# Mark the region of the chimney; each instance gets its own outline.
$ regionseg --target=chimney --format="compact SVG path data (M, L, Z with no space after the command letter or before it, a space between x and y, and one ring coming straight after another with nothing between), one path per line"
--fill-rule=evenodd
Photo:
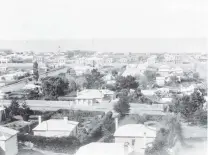
M118 128L118 117L115 117L115 130L119 129Z
M129 144L130 143L126 142L124 144L124 155L128 155L129 153Z
M68 117L64 117L64 121L66 125L68 122Z
M78 90L76 90L76 97L78 97L79 93L78 95Z
M38 116L38 123L41 124L42 120L41 116Z
M144 132L144 150L146 147L146 132Z

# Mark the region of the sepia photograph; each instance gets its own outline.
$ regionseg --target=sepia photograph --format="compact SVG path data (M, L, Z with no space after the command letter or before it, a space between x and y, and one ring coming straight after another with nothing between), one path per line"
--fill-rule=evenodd
M208 146L207 139L207 122L208 96L207 92L208 66L208 40L206 34L207 26L208 1L204 0L128 0L29 0L9 0L0 2L0 135L0 155L185 155L206 155Z

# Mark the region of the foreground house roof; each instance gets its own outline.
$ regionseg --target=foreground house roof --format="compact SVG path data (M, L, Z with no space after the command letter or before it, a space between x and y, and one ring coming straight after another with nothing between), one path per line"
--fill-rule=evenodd
M73 131L73 129L77 126L79 122L73 121L67 121L67 123L62 119L49 119L51 120L44 121L33 129L33 131Z
M145 132L146 133L146 137L154 137L152 138L156 137L156 128L146 126L142 124L126 124L128 125L124 125L120 127L115 131L114 136L117 137L144 137Z
M6 127L0 126L0 141L6 141L7 140L18 133L18 131L11 129Z
M79 148L79 149L76 153L76 155L125 155L124 150L124 144L122 143L92 143L88 144ZM130 155L132 153L132 149L129 149L128 155Z

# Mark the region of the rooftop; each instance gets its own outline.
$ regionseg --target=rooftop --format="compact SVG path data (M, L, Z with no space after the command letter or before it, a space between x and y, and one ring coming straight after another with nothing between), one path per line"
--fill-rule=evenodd
M144 137L145 132L146 134L146 136L149 137L156 137L156 128L150 127L148 127L142 124L128 124L123 126L122 126L117 129L114 134L115 137Z
M49 119L51 120L44 121L33 129L33 130L38 131L36 130L46 131L44 130L57 131L71 131L77 126L79 122L71 121L67 121L66 123L64 119Z
M17 131L6 127L0 126L0 141L5 141L11 137L17 134L19 132Z
M78 92L78 96L76 97L81 98L103 98L103 95L108 94L108 95L112 95L114 92L107 89L100 89L102 90L96 89L86 89L80 92Z
M76 153L76 155L125 155L124 152L124 144L122 143L92 143L88 144L79 148L79 149ZM130 149L129 153L133 152Z

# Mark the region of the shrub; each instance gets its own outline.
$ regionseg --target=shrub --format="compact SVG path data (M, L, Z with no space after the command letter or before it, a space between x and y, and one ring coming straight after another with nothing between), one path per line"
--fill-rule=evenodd
M138 115L129 115L127 116L126 116L120 121L119 125L124 125L133 123L134 124L145 124L143 123L147 121L147 120L144 116Z
M201 110L197 110L194 114L194 120L195 122L200 124L203 125L207 125L207 111L200 109Z
M83 144L84 144L97 141L99 139L103 136L109 135L109 133L114 133L115 129L114 120L112 117L112 112L107 112L105 116L101 119L100 123L95 126L90 132L86 138L84 139Z
M123 116L129 113L130 109L129 101L129 97L127 96L122 96L124 97L120 97L119 101L114 106L114 110L120 114L122 116Z

